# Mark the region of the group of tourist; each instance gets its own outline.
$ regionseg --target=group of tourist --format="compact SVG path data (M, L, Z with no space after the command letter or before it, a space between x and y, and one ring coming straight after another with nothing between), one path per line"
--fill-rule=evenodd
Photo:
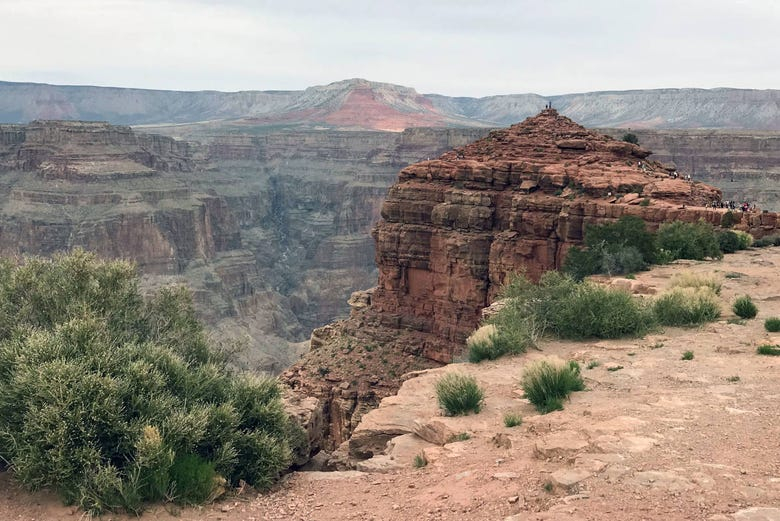
M676 170L669 173L669 177L674 178L672 179L677 179L680 177L677 171ZM683 176L683 180L690 182L692 181L692 177L690 174L686 174Z
M756 211L757 207L755 203L750 203L745 201L740 204L735 201L724 200L714 200L707 204L707 207L734 210L740 209L743 212L747 212Z

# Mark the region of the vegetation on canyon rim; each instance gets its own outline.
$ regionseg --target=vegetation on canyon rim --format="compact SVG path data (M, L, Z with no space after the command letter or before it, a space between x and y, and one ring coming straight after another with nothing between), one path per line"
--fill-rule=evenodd
M76 504L91 513L123 509L139 513L145 501L170 500L193 504L210 499L242 480L261 488L268 487L291 460L291 438L298 433L283 409L276 380L235 374L227 367L227 354L210 346L201 324L195 318L190 295L184 288L164 288L146 301L141 295L134 266L122 261L103 262L80 250L48 260L29 258L19 265L4 260L0 265L0 460L12 469L17 480L28 488L52 487L68 504Z
M529 363L524 369L521 379L521 386L527 399L543 414L563 409L563 402L573 392L584 390L584 383L582 378L579 364L574 360L567 362L551 357Z
M691 259L722 258L722 245L728 252L750 247L753 237L746 233L729 230L718 230L702 221L692 223L677 221L662 224L656 234L647 231L645 222L637 217L623 216L615 222L586 227L583 249L571 248L564 264L564 273L551 271L542 275L538 284L534 284L522 275L512 277L498 297L504 301L504 306L467 340L469 360L475 362L521 352L535 345L537 340L547 332L564 339L611 338L643 335L657 326L692 326L715 320L721 315L720 301L721 279L712 275L680 274L673 279L669 290L653 299L644 300L633 298L628 292L585 281L584 277L595 273L620 274L644 269L654 263L665 263L677 259ZM755 312L750 316L752 302L735 302L735 313L744 318L753 318Z
M472 412L479 413L483 405L484 393L473 376L456 373L448 373L438 380L435 387L439 405L444 412L450 416L455 416L466 415Z
M776 317L770 317L765 320L764 325L766 331L771 332L780 332L780 318Z
M741 318L746 319L753 319L757 314L759 310L748 294L737 298L732 307L734 313Z
M643 219L632 216L624 216L613 223L585 226L584 248L572 247L563 265L563 270L579 281L591 274L622 275L646 269L652 264L664 264L677 259L703 260L707 258L721 258L724 253L730 253L750 247L753 243L753 237L746 232L730 230L719 230L704 221L692 222L675 221L662 224L655 234L649 232Z

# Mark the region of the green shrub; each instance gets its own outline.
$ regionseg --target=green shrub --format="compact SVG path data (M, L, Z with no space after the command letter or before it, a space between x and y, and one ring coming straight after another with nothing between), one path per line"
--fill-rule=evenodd
M731 228L735 224L737 220L734 214L731 210L726 211L721 218L720 226L723 228Z
M448 438L447 443L451 443L465 441L471 439L471 434L467 432L460 432L462 433L454 434Z
M743 250L749 248L753 243L753 236L743 231L732 230L718 232L718 240L720 248L723 253L733 253L739 250Z
M638 145L639 144L639 140L636 134L632 133L628 132L630 133L625 133L622 138L622 141Z
M730 230L718 232L718 241L720 250L724 253L733 253L739 250L741 242L739 236L735 232Z
M661 325L670 326L692 326L716 320L720 315L720 305L717 297L709 286L700 287L676 287L655 298L653 305L653 311L657 320Z
M413 465L416 468L422 468L428 465L428 461L424 453L423 454L422 452L414 456Z
M732 307L733 312L738 316L744 319L751 319L755 317L758 311L757 306L753 302L750 296L744 295L736 299Z
M685 351L681 357L682 360L688 361L694 359L694 355L693 351L687 350L689 351Z
M623 336L641 336L655 324L652 312L647 306L624 291L586 282L578 282L566 275L550 270L542 276L538 284L533 284L521 276L512 280L502 293L506 300L506 306L489 321L498 329L497 337L526 346L532 345L546 330L565 338L577 339L592 338L617 338Z
M509 320L514 317L503 316L500 320L502 327L500 332L494 324L487 324L480 327L467 339L468 359L470 363L478 363L484 360L493 360L510 353L516 354L525 351L526 347L533 344L536 338L531 338L530 334L526 335L525 320ZM507 314L512 313L508 309Z
M523 372L521 379L521 385L527 399L543 414L562 409L563 400L569 397L572 392L584 390L584 385L577 362L571 361L567 363L554 357L533 362L527 365Z
M630 246L626 246L612 251L606 250L601 252L601 264L599 273L603 273L611 276L631 273L643 270L647 268L647 264L644 260L642 254L636 247Z
M468 415L470 412L479 413L481 409L484 397L482 391L474 377L457 373L449 373L440 378L435 387L439 405L447 415L451 416Z
M761 238L754 241L753 246L757 247L780 246L780 234L776 235L772 235Z
M624 291L590 283L580 283L567 295L555 302L548 313L549 329L563 338L572 339L603 338L607 339L628 336L642 336L654 325L654 318L651 311L643 302Z
M739 239L739 249L742 250L746 249L752 246L754 242L754 239L752 235L746 232L739 230L735 231Z
M166 498L174 487L182 493L176 468L187 457L197 458L233 486L242 480L261 488L269 486L290 463L289 420L283 408L276 380L236 375L229 370L226 357L211 347L195 315L189 293L183 288L165 288L144 302L133 266L122 261L103 262L82 251L49 259L27 259L21 266L0 262L0 459L9 463L16 480L31 490L46 487L56 490L67 503L75 503L91 513L122 509L139 513L144 502ZM179 497L186 501L199 501L205 494Z
M780 346L772 345L762 345L757 348L757 354L768 356L780 356Z
M780 318L776 317L770 317L765 320L764 326L766 331L771 332L780 332Z
M506 428L513 428L522 424L522 416L517 413L506 413L503 418L503 422Z
M584 243L586 249L573 248L569 250L562 270L577 280L582 280L585 276L596 273L606 273L612 275L630 273L643 270L654 261L656 254L654 235L647 231L645 222L640 218L632 216L623 216L617 221L600 225L589 225L585 226Z
M602 257L603 253L601 249L584 249L574 246L568 250L561 270L579 282L589 275L598 273L602 266Z
M706 258L721 258L722 254L714 228L710 225L701 220L694 223L689 223L681 221L675 221L661 225L656 235L657 244L659 248L670 251L674 259L683 259L702 260Z
M211 499L218 484L216 471L212 463L195 454L184 454L176 458L170 468L170 479L173 485L173 495L180 503L192 505L201 504Z

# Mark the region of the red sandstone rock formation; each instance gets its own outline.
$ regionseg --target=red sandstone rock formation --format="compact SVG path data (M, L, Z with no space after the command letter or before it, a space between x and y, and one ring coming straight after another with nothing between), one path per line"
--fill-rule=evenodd
M487 306L509 274L523 269L531 278L561 266L568 248L582 241L585 226L633 215L644 219L652 230L664 222L676 220L693 221L701 219L718 225L725 210L705 209L705 204L720 197L719 189L669 176L672 172L660 163L647 160L649 151L584 128L549 109L535 117L432 159L402 169L382 208L382 220L374 229L379 283L372 295L356 299L351 319L313 332L311 353L284 375L285 380L302 394L318 396L328 430L318 436L331 449L347 438L365 410L396 390L400 382L389 371L392 367L398 376L413 365L409 357L421 357L420 365L450 362L464 345L464 340L479 322L481 309ZM738 214L738 227L760 236L777 227L777 214ZM384 365L377 364L372 352L353 349L373 344L384 347Z
M581 242L585 225L630 215L640 216L653 229L664 221L678 220L719 222L721 213L704 207L709 201L721 198L719 189L673 177L664 165L646 159L651 152L584 128L551 109L540 114L433 160L412 165L402 170L383 207L383 219L374 230L380 281L373 298L372 311L380 314L398 315L403 323L450 341L457 347L478 323L481 312L510 273L524 269L532 278L561 265L569 246ZM444 362L451 360L453 349L431 350L425 356Z

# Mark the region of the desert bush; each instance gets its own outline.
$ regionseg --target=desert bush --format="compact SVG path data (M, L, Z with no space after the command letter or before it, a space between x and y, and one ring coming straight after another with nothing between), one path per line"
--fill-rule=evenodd
M734 313L741 318L746 319L753 319L757 314L758 310L756 306L749 295L744 295L736 299L732 307Z
M195 454L189 453L177 457L171 466L169 472L171 481L175 484L171 494L181 503L192 505L202 504L212 498L218 482L218 478L214 464Z
M517 354L525 351L527 347L534 345L537 338L529 324L528 317L517 316L514 310L509 309L505 311L503 316L497 318L497 322L502 326L500 331L493 323L481 326L467 339L468 359L470 363L478 363L484 360L494 360L507 354Z
M693 351L688 350L683 353L680 360L689 361L694 359L694 355Z
M517 277L504 289L502 296L507 298L507 305L489 321L497 327L497 338L512 338L526 346L533 345L537 338L548 331L564 338L578 339L591 338L615 338L623 336L640 336L654 325L654 317L648 307L624 291L605 287L590 282L578 282L566 275L551 270L543 275L538 284L533 284L521 276Z
M630 273L642 270L655 261L656 251L654 237L646 228L646 224L642 219L632 216L624 216L614 222L598 225L589 225L585 227L584 244L587 249L570 248L562 270L577 280L582 280L585 276L596 273L605 273L611 275Z
M724 253L733 253L739 250L743 250L749 248L753 243L753 237L748 233L737 230L728 230L718 232L718 240L720 249Z
M625 133L622 138L622 141L638 145L639 144L639 140L636 134L632 133L628 132L630 133Z
M428 461L427 458L423 452L419 452L421 453L416 454L413 460L413 466L416 468L422 468L428 465Z
M765 320L764 325L766 331L771 332L780 332L780 318L776 317L770 317Z
M546 316L549 323L549 329L561 337L569 339L604 338L617 338L627 336L642 336L654 325L654 318L651 311L641 300L633 298L630 294L622 290L610 288L591 283L584 282L576 285L568 294L549 302L549 310Z
M670 288L698 288L705 287L711 289L714 294L719 295L722 287L722 283L719 277L714 274L702 274L690 272L683 272L673 276L670 283Z
M739 250L741 242L739 237L734 231L730 230L725 230L727 231L722 231L717 234L718 238L718 242L720 250L724 253L733 253Z
M720 226L723 228L731 228L735 224L737 220L734 213L730 209L723 214L721 218Z
M685 259L702 260L706 258L721 258L722 254L714 228L706 222L700 221L693 223L678 221L663 224L659 227L656 237L658 247L670 252L674 259Z
M653 303L653 311L659 324L669 326L691 326L713 321L720 316L720 306L717 296L710 286L700 286L698 287L676 287L656 297Z
M200 323L196 319L190 295L184 288L164 288L148 300L142 299L134 267L122 261L103 262L82 250L48 260L30 258L20 265L0 263L0 459L8 462L16 480L31 490L46 487L56 490L67 503L75 503L91 513L122 509L138 513L146 502L168 497L172 492L188 503L210 497L216 480L204 475L219 476L234 486L242 480L261 488L269 486L290 463L289 420L283 408L276 380L238 375L228 369L226 356L211 347ZM202 461L204 465L189 465L201 479L202 487L180 482L188 472L176 471L188 461ZM181 491L192 488L198 492L188 496Z
M780 235L771 235L769 236L763 237L754 241L752 246L759 247L780 246Z
M544 359L529 363L524 369L521 379L521 386L527 399L543 414L562 409L563 400L569 397L572 392L584 390L584 383L581 376L579 365L574 361L567 362L553 357Z
M754 237L750 234L746 232L739 230L735 231L739 239L739 249L742 250L746 249L752 246L754 242Z
M780 346L765 344L767 345L762 345L757 348L757 354L768 356L780 356Z
M471 412L478 413L481 409L484 397L483 392L479 386L475 378L472 376L452 372L445 375L435 385L439 405L446 414L450 416L468 415Z
M522 424L522 416L518 413L510 413L512 412L504 414L503 421L505 427L509 428L513 428Z

